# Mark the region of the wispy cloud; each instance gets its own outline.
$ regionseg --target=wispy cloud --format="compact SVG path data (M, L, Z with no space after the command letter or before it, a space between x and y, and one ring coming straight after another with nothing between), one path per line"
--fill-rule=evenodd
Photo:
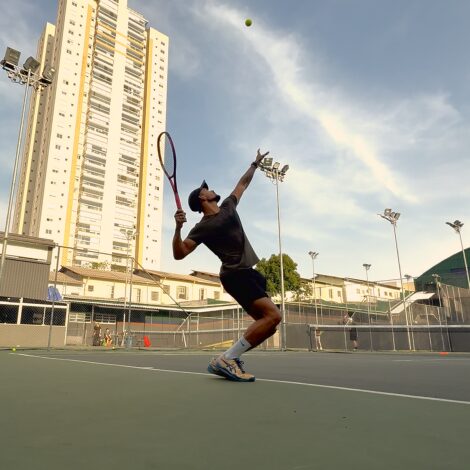
M362 110L350 115L351 106L343 105L344 97L335 95L334 91L329 90L321 83L305 76L305 68L302 64L304 56L302 44L293 36L281 36L275 32L270 31L261 24L257 24L255 30L244 36L245 40L250 41L253 49L269 68L269 74L277 88L277 92L287 106L292 107L298 113L309 119L312 125L319 125L339 150L347 150L358 159L371 174L373 178L396 197L409 201L416 201L416 196L402 184L377 151L377 144L373 136L359 132L355 127L367 127L360 122L367 118ZM244 15L235 9L209 1L206 5L205 14L212 16L216 23L231 26L235 34L240 31L240 22ZM360 126L354 126L357 121Z

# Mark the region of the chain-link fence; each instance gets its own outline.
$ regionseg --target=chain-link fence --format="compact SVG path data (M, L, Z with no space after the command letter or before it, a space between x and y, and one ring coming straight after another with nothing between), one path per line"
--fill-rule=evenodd
M129 255L129 243L123 253L123 246L111 254L80 248L56 247L54 254L55 270L50 274L48 291L41 300L0 297L0 347L96 347L222 349L227 347L239 338L253 321L239 306L216 298L217 289L223 291L219 282L206 283L214 293L214 298L201 298L202 284L196 289L194 285L204 282L199 278L177 275L174 282L160 273L145 269ZM470 350L470 298L470 290L440 284L435 292L418 301L405 300L383 301L376 299L355 303L338 303L321 300L306 302L287 302L285 308L286 347L290 349L325 350L366 350L371 351L398 350L461 351ZM281 349L280 334L276 334L259 347L263 349ZM188 295L189 284L193 285L192 295Z

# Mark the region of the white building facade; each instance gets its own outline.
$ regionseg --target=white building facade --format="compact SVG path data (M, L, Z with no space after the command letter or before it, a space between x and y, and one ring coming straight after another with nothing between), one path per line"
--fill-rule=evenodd
M70 248L61 250L60 265L83 266L104 262L115 268L125 268L127 254L147 269L160 269L162 233L163 174L158 162L156 142L158 134L165 129L169 38L163 34L147 26L147 19L129 8L126 0L59 0L56 26L47 23L38 46L38 56L43 67L47 63L56 69L53 85L40 94L32 94L24 156L15 211L14 231L21 234L52 239L58 244ZM129 238L124 232L136 234Z

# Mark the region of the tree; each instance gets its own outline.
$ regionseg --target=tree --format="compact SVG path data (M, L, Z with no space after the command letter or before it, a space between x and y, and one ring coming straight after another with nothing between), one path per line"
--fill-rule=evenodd
M110 265L108 261L104 261L102 262L92 262L87 264L93 269L102 270L110 270Z
M260 260L256 266L256 270L262 274L267 279L267 290L270 295L276 295L281 294L280 258L279 255L273 255L268 260L264 258ZM285 292L289 291L298 292L301 288L300 276L297 270L297 264L287 254L283 254L284 287Z

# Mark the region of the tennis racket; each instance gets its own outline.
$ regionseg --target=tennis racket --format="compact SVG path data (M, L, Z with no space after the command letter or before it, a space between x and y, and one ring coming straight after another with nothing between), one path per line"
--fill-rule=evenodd
M176 152L175 147L172 138L168 132L161 132L158 137L157 142L157 148L159 160L162 168L169 181L173 191L177 208L178 210L182 209L180 198L178 193L176 175L176 163L177 165ZM172 157L165 159L164 156L164 146L165 140L168 140L171 149Z

